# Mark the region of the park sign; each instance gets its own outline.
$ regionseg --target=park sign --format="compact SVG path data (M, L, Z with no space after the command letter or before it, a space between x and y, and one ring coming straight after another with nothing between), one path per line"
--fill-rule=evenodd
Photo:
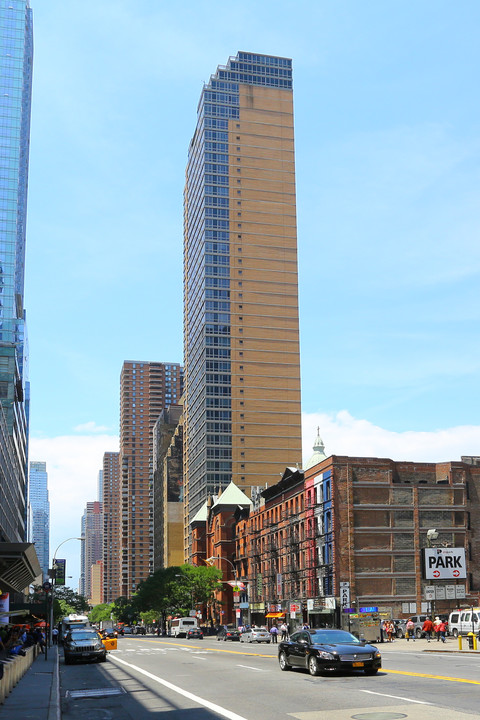
M453 580L466 578L466 560L464 548L440 548L437 547L433 548L424 548L424 569L424 579L429 580Z

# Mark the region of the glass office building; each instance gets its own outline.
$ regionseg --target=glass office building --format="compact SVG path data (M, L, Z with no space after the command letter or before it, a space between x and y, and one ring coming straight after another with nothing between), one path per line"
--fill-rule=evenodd
M0 0L0 255L0 401L5 415L7 430L19 468L14 477L2 477L0 485L9 485L15 507L15 540L25 540L27 457L27 416L26 411L27 357L25 333L24 284L28 172L33 53L32 11L27 0Z
M301 462L300 383L298 325L298 294L292 75L292 61L286 58L240 52L219 68L204 87L198 106L197 125L189 149L184 200L184 229L185 485L185 551L188 558L188 523L208 496L225 487L232 480L249 495L252 487L277 482L285 466Z
M49 558L50 514L50 508L48 490L48 475L45 462L32 461L29 465L30 467L29 480L29 502L32 520L31 535L28 540L34 543L38 560L42 571L43 579L48 580Z

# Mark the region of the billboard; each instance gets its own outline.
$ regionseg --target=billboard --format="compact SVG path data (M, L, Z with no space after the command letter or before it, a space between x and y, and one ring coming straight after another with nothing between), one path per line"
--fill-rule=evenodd
M467 575L466 570L465 548L453 548L449 547L443 548L436 547L434 548L424 548L423 553L423 568L424 572L423 577L427 580L439 580L446 579L450 580L465 579Z
M55 561L54 570L56 571L55 578L55 584L58 586L64 586L66 582L66 559L56 559Z

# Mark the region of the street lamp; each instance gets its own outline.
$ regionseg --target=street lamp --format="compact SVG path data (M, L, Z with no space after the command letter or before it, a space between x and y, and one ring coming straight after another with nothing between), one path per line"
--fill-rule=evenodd
M434 528L428 530L426 534L427 542L427 547L429 548L434 547L433 542L437 540L439 535L438 531ZM435 600L431 599L430 601L430 614L433 621L434 613L434 608Z
M207 565L213 566L214 562L217 560L223 560L229 563L232 567L234 576L235 584L237 584L237 571L232 561L229 560L229 559L222 556L214 556L207 558L205 561Z
M50 618L49 637L48 641L50 646L52 642L53 616L53 606L54 594L56 571L57 568L56 563L56 559L57 553L61 546L66 543L72 540L83 540L86 538L83 536L79 537L71 537L66 539L59 544L56 549L53 556L52 565L52 580L51 599Z

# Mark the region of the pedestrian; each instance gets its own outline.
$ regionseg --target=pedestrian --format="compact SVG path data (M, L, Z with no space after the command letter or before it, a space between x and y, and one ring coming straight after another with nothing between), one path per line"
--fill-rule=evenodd
M288 638L288 627L284 621L281 625L280 629L281 631L281 639L282 641L286 641Z
M415 640L415 635L414 628L415 630L415 625L412 619L411 618L407 621L406 626L406 638L408 642L411 636L414 642Z
M440 640L440 629L439 629L441 622L439 616L436 616L434 622L433 620L434 631L436 635L437 641L438 643Z
M57 645L58 643L58 634L59 632L57 627L54 627L52 630L52 641L54 645Z
M393 642L394 639L395 629L394 623L391 621L387 621L387 629L386 627L387 633L387 642Z
M427 642L430 642L432 632L434 628L432 621L430 617L427 617L423 624L422 629L422 630L425 634L426 639L427 637Z
M270 629L271 642L276 645L278 641L278 628L276 624L274 624Z
M447 625L445 621L441 620L439 625L438 626L438 630L440 637L442 643L446 643L445 642L446 629Z

